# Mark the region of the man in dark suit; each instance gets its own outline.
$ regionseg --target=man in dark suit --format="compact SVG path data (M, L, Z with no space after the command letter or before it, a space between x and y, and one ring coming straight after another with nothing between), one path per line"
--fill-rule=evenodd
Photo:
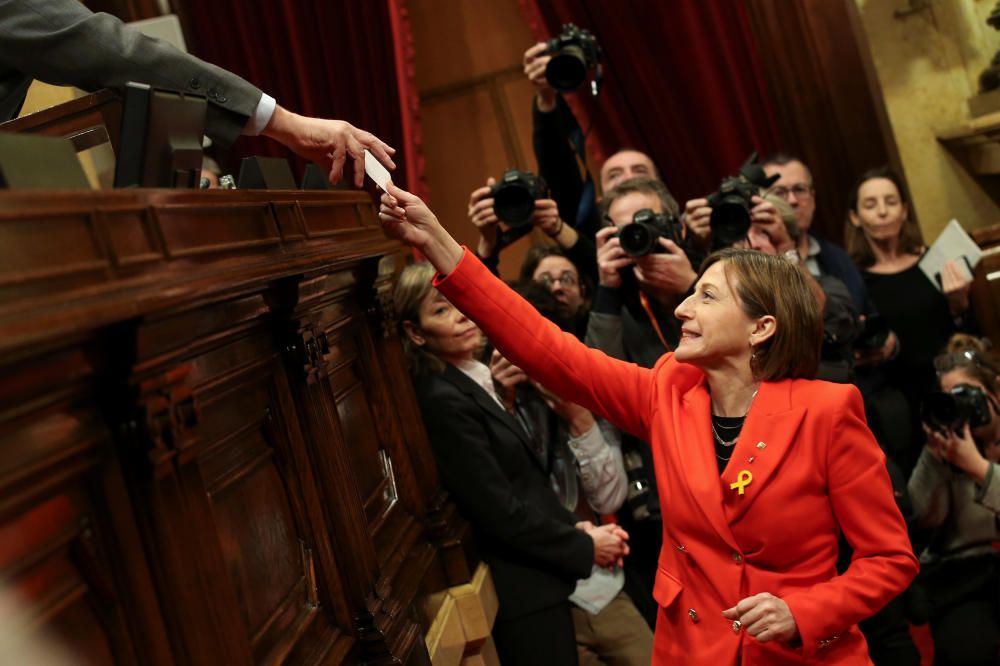
M390 155L396 151L375 136L344 121L304 117L282 108L274 99L237 75L182 52L164 41L151 38L106 13L92 13L76 0L0 0L0 122L10 119L18 114L32 79L75 86L90 91L105 88L119 88L131 80L155 87L206 96L208 103L206 134L223 145L229 145L241 134L266 135L328 170L331 183L338 182L348 155L355 161L355 185L363 184L365 147L385 165L395 168Z

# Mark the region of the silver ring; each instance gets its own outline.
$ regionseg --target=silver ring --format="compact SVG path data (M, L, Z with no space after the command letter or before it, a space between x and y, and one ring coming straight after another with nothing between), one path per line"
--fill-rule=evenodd
M732 624L732 630L736 633L737 633L741 630L742 626L742 624L740 620L735 620Z

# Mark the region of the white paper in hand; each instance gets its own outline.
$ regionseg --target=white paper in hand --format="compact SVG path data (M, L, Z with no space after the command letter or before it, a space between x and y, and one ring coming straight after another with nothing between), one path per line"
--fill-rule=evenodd
M366 148L364 152L365 162L365 169L366 173L382 191L387 191L387 184L390 179L390 173Z
M952 219L931 247L925 253L919 262L919 267L935 287L942 291L941 274L944 268L945 261L951 260L966 279L971 281L974 277L968 268L975 269L982 256L982 251L965 231L957 220Z

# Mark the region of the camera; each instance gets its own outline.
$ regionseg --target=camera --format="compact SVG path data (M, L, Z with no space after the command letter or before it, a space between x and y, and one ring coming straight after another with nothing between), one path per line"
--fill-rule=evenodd
M585 81L590 70L597 70L594 83L594 94L596 94L600 78L599 63L602 57L601 50L594 36L588 31L571 23L563 25L560 34L547 42L547 53L551 54L551 58L546 67L545 76L551 86L561 93L571 92L579 88Z
M956 385L950 392L935 392L924 397L921 408L921 420L934 430L940 432L953 431L959 434L967 423L973 429L989 424L992 420L990 399L981 388L967 384Z
M536 200L547 196L548 189L544 179L529 172L514 169L510 169L505 172L499 181L491 187L490 195L494 200L494 211L498 219L513 228L522 227L530 223L534 210L534 204Z
M713 250L729 247L746 238L751 224L752 197L771 186L779 178L778 174L768 177L757 163L757 153L753 152L744 163L737 174L723 179L718 190L707 197L711 211L710 224Z
M881 315L876 314L865 318L863 328L857 337L854 342L854 347L863 350L874 350L881 349L885 344L888 338L890 331L888 324Z
M637 450L623 451L623 461L628 480L626 503L635 521L649 520L651 516L649 507L650 489L650 481L647 476L642 457Z
M634 214L632 222L622 227L617 234L622 248L630 257L644 256L656 252L662 252L663 248L657 242L660 237L669 239L679 246L683 246L683 240L681 236L681 222L671 215L666 213L655 213L650 209L646 208L638 211Z

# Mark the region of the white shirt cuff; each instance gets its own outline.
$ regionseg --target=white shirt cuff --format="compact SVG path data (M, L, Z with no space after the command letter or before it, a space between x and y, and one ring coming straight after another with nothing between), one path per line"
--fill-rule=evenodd
M257 105L253 114L242 131L243 135L255 136L260 134L270 121L276 107L276 100L272 97L265 93L263 93Z

